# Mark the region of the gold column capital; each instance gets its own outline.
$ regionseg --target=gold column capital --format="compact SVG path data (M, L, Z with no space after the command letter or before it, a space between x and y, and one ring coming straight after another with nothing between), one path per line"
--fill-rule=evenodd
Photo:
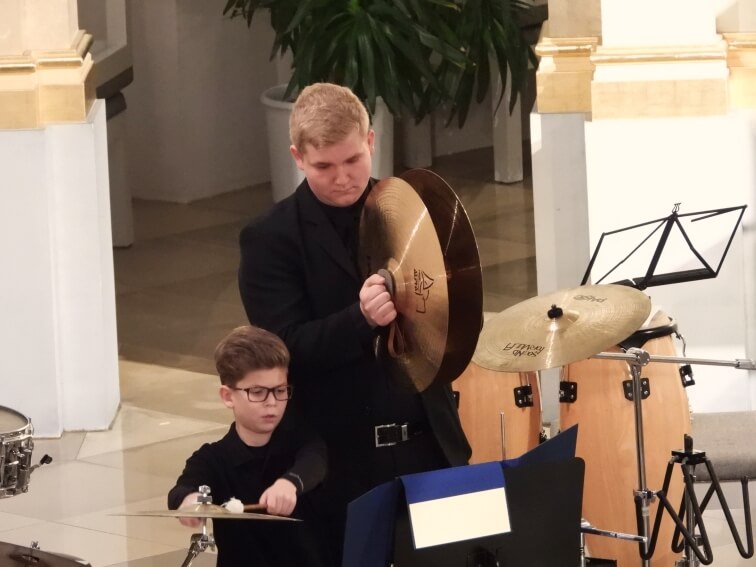
M89 50L92 44L92 36L80 29L74 36L72 43L68 49L25 51L19 55L0 56L0 129L16 129L37 128L49 123L67 123L84 122L95 97L92 70L93 63Z
M733 32L715 36L714 41L704 45L681 45L618 47L604 47L599 38L563 38L541 37L535 51L541 59L537 73L537 107L539 112L582 112L591 115L591 119L658 116L695 116L724 114L731 108L756 108L756 32Z
M756 108L756 32L733 32L722 34L727 44L727 63L730 71L729 84L729 100L732 108Z
M542 37L534 50L541 59L536 75L537 87L537 106L539 112L590 112L592 107L590 86L594 71L594 64L591 59L599 43L599 37L554 38L550 37Z

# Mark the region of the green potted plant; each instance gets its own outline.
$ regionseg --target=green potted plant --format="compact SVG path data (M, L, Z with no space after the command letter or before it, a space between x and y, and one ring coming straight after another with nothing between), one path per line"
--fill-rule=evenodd
M491 68L497 69L502 81L502 87L497 106L502 102L508 77L512 81L509 103L509 113L513 110L526 81L529 63L536 63L535 55L521 32L520 21L533 6L524 0L456 0L456 11L443 13L449 27L453 30L455 42L467 57L464 64L460 65L450 59L443 59L434 70L441 84L441 99L435 102L440 103L449 98L450 111L447 124L456 116L460 128L465 123L473 98L479 103L483 101L491 87L492 77ZM438 96L437 91L430 91L427 96Z
M455 2L445 0L228 0L223 14L244 17L250 25L256 12L267 9L275 36L271 57L291 51L293 74L285 92L287 98L300 89L315 82L333 82L347 86L363 99L371 112L375 112L376 100L382 98L391 112L397 115L406 110L418 120L430 110L424 100L428 88L434 93L438 87L432 56L435 52L445 60L463 67L467 61L454 41L453 34L444 20L442 10L456 10Z
M249 26L257 13L267 11L275 36L270 57L290 53L292 61L292 76L287 86L270 90L285 102L308 84L325 81L346 85L362 98L375 118L381 115L381 100L391 114L409 116L417 122L444 102L450 102L450 120L455 114L461 127L464 122L474 94L473 84L478 84L477 99L483 97L490 81L488 57L494 53L500 69L511 68L513 86L524 83L528 47L521 39L514 19L516 12L527 7L521 0L227 0L223 14L244 18ZM378 141L390 142L393 137L393 119L388 114L386 130L379 134ZM392 165L373 171L380 177L392 173ZM381 147L377 152L389 158L394 150ZM520 89L512 88L514 98Z

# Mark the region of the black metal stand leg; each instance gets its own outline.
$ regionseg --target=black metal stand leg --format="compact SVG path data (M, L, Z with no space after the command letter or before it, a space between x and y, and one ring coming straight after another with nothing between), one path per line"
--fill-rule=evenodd
M713 561L713 554L703 518L703 513L713 494L717 494L738 550L743 558L753 557L754 551L747 478L742 479L746 532L747 550L743 545L712 464L703 452L694 450L692 437L685 435L685 450L672 452L672 458L668 464L662 490L655 492L661 503L657 511L653 532L648 549L647 558L653 554L658 538L662 512L666 509L676 525L673 536L672 549L676 552L685 551L683 558L676 563L676 567L695 567L700 563L709 566ZM681 464L684 483L683 495L678 514L672 506L666 495L668 491L674 464ZM712 480L711 484L700 506L694 488L694 471L697 464L705 464ZM640 508L637 509L638 516L640 524Z

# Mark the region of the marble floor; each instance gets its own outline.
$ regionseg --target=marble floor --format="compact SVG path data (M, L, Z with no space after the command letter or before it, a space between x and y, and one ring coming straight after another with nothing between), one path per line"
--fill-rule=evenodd
M121 393L121 408L110 430L101 432L70 432L55 440L35 440L35 460L47 452L55 461L35 471L26 494L0 500L0 567L20 565L8 558L11 544L28 545L35 540L43 551L78 557L95 567L148 567L182 565L192 531L170 518L123 517L117 514L166 508L165 496L182 468L185 458L203 443L221 437L231 417L219 401L211 357L214 346L231 328L246 322L236 289L237 235L244 223L271 205L269 186L263 184L187 205L134 201L136 241L130 248L115 250ZM507 185L492 183L492 150L485 149L438 159L433 168L455 188L467 210L477 236L484 279L484 310L495 312L536 294L532 197L529 182ZM714 545L715 565L733 567L756 564L739 558L728 534L721 510L712 510L706 515ZM215 565L213 553L203 553L192 564L201 567ZM61 558L52 567L78 564ZM736 511L736 521L742 526L742 511Z

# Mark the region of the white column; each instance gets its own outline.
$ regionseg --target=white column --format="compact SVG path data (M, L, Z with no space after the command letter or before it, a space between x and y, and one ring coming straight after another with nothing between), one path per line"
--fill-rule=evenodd
M0 130L0 174L3 190L0 194L0 255L6 267L0 282L0 342L5 356L0 357L0 398L5 404L31 418L38 436L58 436L65 430L92 430L108 428L119 405L114 283L111 245L105 117L104 103L95 102L86 123L49 126L43 129L18 131Z
M519 96L512 113L509 112L509 101L511 94L511 76L509 76L500 106L496 109L502 89L502 81L497 67L492 64L492 77L496 77L494 83L492 101L493 127L494 177L495 181L506 183L513 183L523 180L522 143L522 96Z
M78 28L76 0L0 0L0 209L0 256L4 269L0 284L0 377L0 403L31 418L38 436L59 436L64 430L91 430L108 428L120 402L119 390L106 131L104 102L93 100L89 48L91 37Z

